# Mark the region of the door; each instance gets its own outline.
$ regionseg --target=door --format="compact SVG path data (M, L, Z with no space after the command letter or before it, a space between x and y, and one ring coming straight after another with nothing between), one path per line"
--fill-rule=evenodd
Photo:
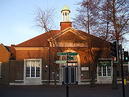
M25 60L24 71L24 76L25 84L32 85L37 85L41 84L41 59L27 59Z
M67 66L69 67L64 66L63 69L63 79L62 83L66 84L67 83L72 84L76 84L77 82L77 66ZM68 75L68 76L67 77L67 75Z

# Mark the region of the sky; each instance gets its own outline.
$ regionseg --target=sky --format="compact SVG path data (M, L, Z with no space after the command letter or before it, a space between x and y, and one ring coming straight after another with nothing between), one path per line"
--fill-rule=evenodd
M82 0L0 0L0 13L1 11L0 18L0 43L1 43L5 45L18 44L29 39L34 37L45 32L40 29L40 28L36 26L36 22L35 18L37 14L37 12L39 8L44 10L45 9L54 9L55 19L54 17L55 25L55 29L59 29L61 18L61 9L66 5L70 8L71 12L71 18L74 17L77 12L76 10L78 6L77 3Z
M35 18L37 14L37 12L39 8L44 10L45 9L52 9L56 10L54 12L55 29L59 29L61 20L61 9L66 5L70 8L71 12L70 16L72 22L72 18L73 18L76 16L77 12L78 11L76 11L79 6L77 5L81 0L0 0L0 36L0 43L5 44L3 45L8 45L15 44L15 45L32 38L45 32L40 29L40 28L36 26L36 23ZM124 43L125 50L129 50L129 43L128 42ZM127 35L128 37L126 38L129 38L129 35Z

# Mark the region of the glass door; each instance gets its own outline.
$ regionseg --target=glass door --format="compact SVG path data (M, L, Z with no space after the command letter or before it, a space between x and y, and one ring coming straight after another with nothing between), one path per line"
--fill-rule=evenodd
M70 66L66 67L67 66L63 67L63 82L65 85L68 81L69 84L76 84L77 80L76 81L77 75L77 66ZM68 78L67 76L68 74Z

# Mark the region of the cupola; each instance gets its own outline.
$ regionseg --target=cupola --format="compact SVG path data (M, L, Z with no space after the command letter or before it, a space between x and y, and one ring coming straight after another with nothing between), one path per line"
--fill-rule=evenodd
M60 23L61 30L63 30L69 27L72 27L72 22L70 22L70 16L69 15L71 11L70 10L68 6L64 6L61 11L62 17L62 21Z

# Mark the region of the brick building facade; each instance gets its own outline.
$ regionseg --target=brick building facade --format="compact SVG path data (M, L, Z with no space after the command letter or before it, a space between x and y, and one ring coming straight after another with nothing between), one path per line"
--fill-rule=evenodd
M3 75L6 76L2 80L8 84L15 85L40 85L44 84L49 83L61 84L65 82L66 64L68 65L69 69L68 68L70 83L72 83L85 84L93 79L98 81L95 82L101 83L101 82L105 77L105 82L111 83L112 79L112 63L109 65L97 67L100 65L98 65L99 59L103 60L107 60L111 62L110 55L109 57L110 49L110 43L103 40L99 38L82 31L73 28L72 26L72 22L69 21L69 16L70 10L66 7L64 7L61 12L63 20L60 24L60 30L51 30L33 38L17 45L12 45L11 47L12 59L14 60L10 60L7 64L3 65ZM71 61L68 63L56 63L56 60L62 60L62 62L67 59L65 55L59 55L61 56L56 55L60 52L68 53L75 53L78 55L72 56L74 61Z

